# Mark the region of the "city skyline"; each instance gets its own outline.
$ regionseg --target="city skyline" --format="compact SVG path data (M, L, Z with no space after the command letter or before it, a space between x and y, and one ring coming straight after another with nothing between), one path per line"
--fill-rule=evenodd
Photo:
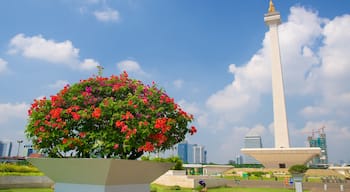
M25 140L24 131L26 125L27 111L34 98L53 95L66 84L72 84L98 73L96 66L100 64L104 67L103 75L108 76L126 71L133 77L150 84L154 81L181 105L184 110L194 114L198 134L185 138L191 143L199 143L206 146L208 153L208 162L225 163L239 155L244 143L244 136L250 133L261 134L264 147L273 147L273 123L269 43L266 34L269 30L262 19L268 8L268 0L262 1L250 0L242 2L232 1L185 1L168 1L152 0L147 2L138 0L117 1L101 0L80 0L74 1L60 0L52 2L12 0L0 2L0 21L3 25L0 34L0 87L2 91L0 97L0 139L13 141L13 151L17 151L17 140ZM350 78L346 72L350 71L350 60L348 56L350 21L349 2L312 1L304 0L287 2L275 0L276 9L281 12L282 22L279 29L289 131L291 145L298 147L307 146L307 133L325 126L329 162L350 161L350 155L344 152L350 144L350 121L347 117L350 112L350 88L346 83Z

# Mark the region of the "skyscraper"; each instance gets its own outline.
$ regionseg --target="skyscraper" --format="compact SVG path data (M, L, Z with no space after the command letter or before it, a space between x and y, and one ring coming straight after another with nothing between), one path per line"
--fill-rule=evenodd
M321 153L320 155L313 158L311 164L315 166L320 166L329 164L328 163L328 156L326 140L326 135L324 131L324 127L323 127L317 132L319 133L317 137L314 135L314 131L312 134L313 135L308 137L309 146L312 147L320 147L321 149Z
M9 157L11 156L12 148L12 142L8 141L0 141L0 157Z
M204 146L198 145L193 145L193 163L198 164L200 164L205 163L206 159L206 151L204 150Z
M246 136L244 139L244 148L261 148L263 147L262 143L261 136L256 135L252 135L250 136ZM248 155L245 155L244 162L246 164L260 164L256 159Z
M199 145L195 144L189 144L186 140L185 142L179 143L177 148L178 150L178 154L179 158L184 162L182 163L190 163L188 164L197 163L206 163L207 156L206 158L207 153L204 147L204 146Z
M188 163L188 144L186 140L185 142L181 143L178 144L177 149L178 150L177 153L179 157L183 162L184 163Z

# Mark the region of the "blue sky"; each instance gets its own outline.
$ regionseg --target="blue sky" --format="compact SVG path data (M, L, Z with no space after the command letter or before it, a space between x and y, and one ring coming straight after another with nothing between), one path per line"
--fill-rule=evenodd
M17 0L7 0L0 3L0 91L0 139L14 141L25 138L24 133L27 116L27 110L33 99L54 94L66 84L71 84L97 73L96 65L101 65L105 68L103 74L107 76L126 70L133 77L148 83L154 81L179 103L185 110L195 115L198 134L188 138L189 142L204 145L208 152L208 162L226 163L240 153L239 149L243 147L243 137L248 134L261 134L265 148L273 146L273 125L269 52L269 42L265 39L268 29L262 19L268 8L268 0L249 0L243 1L221 0L145 0L58 0L54 1L34 0L21 1ZM350 161L350 156L347 148L350 144L350 88L349 83L350 60L349 56L350 34L350 20L349 1L303 0L275 1L276 9L281 12L280 38L290 137L292 147L306 146L306 137L324 125L327 136L330 162L337 162L341 160Z

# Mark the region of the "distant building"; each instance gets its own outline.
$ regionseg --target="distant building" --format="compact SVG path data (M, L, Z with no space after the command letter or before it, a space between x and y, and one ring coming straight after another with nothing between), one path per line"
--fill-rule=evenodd
M25 152L24 156L30 157L29 156L32 154L37 152L34 150L32 145L25 145L23 146L25 150Z
M188 163L188 144L186 140L185 142L181 143L178 144L177 149L177 153L179 157L183 162L184 163Z
M191 163L198 164L202 164L207 162L205 162L206 156L205 158L206 154L206 151L204 150L204 146L198 145L193 145L192 150L193 148L193 162Z
M190 144L186 141L182 143L179 143L177 147L178 151L178 154L179 158L184 162L182 163L191 164L196 163L201 164L206 163L207 159L207 152L203 146L195 144Z
M239 164L237 165L243 164L243 156L241 155L237 155L236 158L235 164Z
M0 157L11 157L12 147L12 142L10 141L0 141Z
M321 148L321 152L320 156L317 156L313 158L310 164L313 166L326 165L328 164L328 155L327 150L326 135L324 131L324 126L317 131L315 131L312 132L312 136L309 136L308 139L309 147L317 147ZM316 136L315 137L315 132L320 133Z
M261 148L263 147L262 143L261 136L256 135L252 135L250 136L246 136L244 139L244 148ZM246 155L245 154L244 163L247 164L261 164L256 159L250 156Z

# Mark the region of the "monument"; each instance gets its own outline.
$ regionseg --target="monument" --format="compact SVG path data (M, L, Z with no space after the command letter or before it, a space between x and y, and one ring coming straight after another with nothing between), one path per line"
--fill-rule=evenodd
M264 21L269 27L270 47L272 66L272 94L273 102L274 124L274 134L275 148L244 148L240 151L245 154L253 157L267 168L286 168L296 164L305 164L315 156L320 154L321 150L320 148L290 148L288 127L286 111L285 99L283 81L282 69L280 52L278 30L278 25L281 24L280 13L276 11L272 0L270 0L268 12L264 17Z

